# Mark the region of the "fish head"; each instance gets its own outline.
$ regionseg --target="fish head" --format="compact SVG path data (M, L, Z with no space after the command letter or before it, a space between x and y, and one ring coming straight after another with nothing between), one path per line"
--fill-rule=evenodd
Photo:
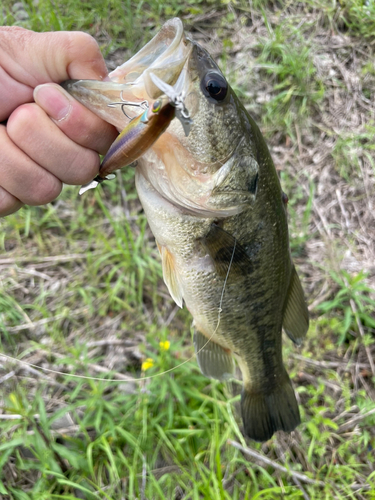
M188 57L178 77L184 100L184 105L192 121L188 136L180 121L174 119L165 132L139 162L139 175L143 175L150 183L154 189L166 199L183 210L207 217L225 217L239 213L247 206L255 201L258 184L258 166L253 140L254 133L246 112L218 66L207 51L197 43L186 37L189 48Z
M72 95L97 114L120 130L124 129L131 119L140 114L140 106L153 101L166 93L165 87L172 87L183 103L183 110L192 121L188 135L181 119L173 119L167 129L137 163L137 176L143 176L162 197L182 210L197 213L203 216L224 217L238 213L255 200L258 182L258 166L252 140L253 131L248 121L246 112L218 66L205 49L185 35L181 19L175 18L165 23L158 34L133 57L110 73L107 81L98 82L85 80L67 82L63 85ZM158 85L160 80L167 85Z

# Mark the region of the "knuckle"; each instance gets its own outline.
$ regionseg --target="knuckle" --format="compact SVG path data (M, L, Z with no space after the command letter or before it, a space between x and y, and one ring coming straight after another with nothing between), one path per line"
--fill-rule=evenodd
M78 57L81 61L93 59L101 56L101 54L99 46L95 39L90 35L86 33L77 31L68 33L65 42L67 51L70 55L69 59L73 61Z
M26 129L31 126L34 126L36 122L39 118L39 109L37 105L33 103L28 103L20 106L15 110L13 111L8 119L7 126L7 131L11 139L15 142L15 140L20 134L24 134Z
M87 33L83 32L75 32L77 41L77 46L81 49L83 45L86 48L87 52L92 52L96 54L101 54L98 43L97 42L92 36Z
M80 32L72 32L65 38L66 58L68 63L67 67L68 73L70 78L88 78L93 79L102 78L107 75L107 70L98 44L95 39L86 33Z

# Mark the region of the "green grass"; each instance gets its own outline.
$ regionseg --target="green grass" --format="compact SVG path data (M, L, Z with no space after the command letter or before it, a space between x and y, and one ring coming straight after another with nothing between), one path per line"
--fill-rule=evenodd
M22 21L6 0L0 14L2 24L16 24L35 30L83 29L96 36L106 56L119 47L128 49L129 56L141 47L168 16L180 15L194 36L216 34L222 46L221 65L247 107L253 112L270 145L284 190L288 195L292 253L313 308L310 332L301 350L285 341L284 358L300 402L302 425L290 437L280 432L265 445L244 440L241 431L240 404L241 383L222 384L202 376L193 357L190 314L175 307L163 283L159 255L136 196L133 170L120 172L116 180L79 198L76 187L66 187L57 201L44 207L24 208L0 222L0 352L18 359L16 363L0 356L0 500L99 499L317 499L375 498L374 454L375 398L374 378L368 358L374 355L375 299L373 263L366 258L372 243L370 203L375 189L373 116L354 100L349 114L361 116L355 129L346 121L337 122L335 105L347 97L347 83L330 58L333 52L360 79L362 104L374 98L374 36L375 2L327 2L312 0L294 6L290 3L205 1L181 3L155 1L134 3L121 0L76 2L24 2L25 15ZM230 440L256 451L277 465L308 476L309 483L260 460L253 460L230 444ZM350 48L331 49L329 34L344 37ZM339 188L345 216L334 197ZM348 64L353 49L356 63ZM21 359L36 366L22 365Z

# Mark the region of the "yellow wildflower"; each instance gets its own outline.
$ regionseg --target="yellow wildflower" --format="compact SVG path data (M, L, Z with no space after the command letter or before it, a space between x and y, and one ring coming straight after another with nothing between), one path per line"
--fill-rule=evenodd
M160 342L159 341L159 345L162 351L166 351L169 350L170 346L170 342L167 340L168 341Z
M145 371L153 367L154 363L153 359L152 358L148 358L144 361L143 362L141 367L142 371Z

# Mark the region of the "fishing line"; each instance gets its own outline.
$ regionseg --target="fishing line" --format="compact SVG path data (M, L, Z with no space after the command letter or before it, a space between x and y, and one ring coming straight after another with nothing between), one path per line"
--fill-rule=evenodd
M236 246L236 240L235 238L232 254L222 289L218 311L218 321L215 329L204 345L196 352L192 356L176 366L169 369L163 372L144 377L136 378L106 379L108 378L95 377L73 374L62 372L48 368L43 367L0 353L0 356L12 361L23 364L30 367L50 373L61 375L78 379L109 382L113 383L133 382L137 382L149 380L169 373L175 370L194 359L210 342L216 333L219 327L221 319L223 296L224 298L225 289L234 257Z

